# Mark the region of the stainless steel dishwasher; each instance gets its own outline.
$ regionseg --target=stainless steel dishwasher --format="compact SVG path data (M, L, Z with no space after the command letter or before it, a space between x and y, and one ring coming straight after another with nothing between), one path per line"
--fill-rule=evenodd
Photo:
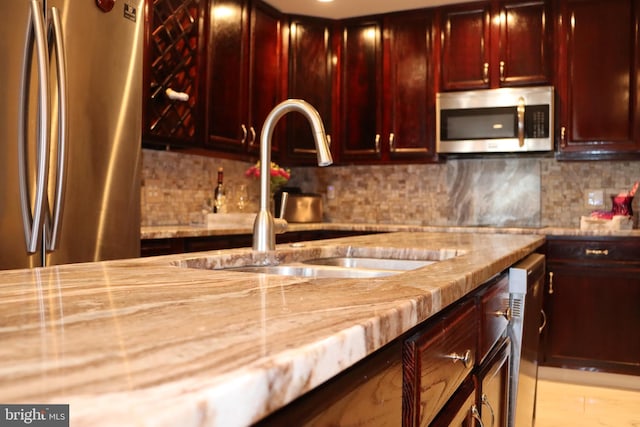
M512 314L512 318L507 330L512 342L511 348L509 406L509 419L508 426L513 427L530 427L534 425L537 381L539 339L542 316L542 294L544 286L545 259L544 255L534 253L512 267L509 271L510 306Z

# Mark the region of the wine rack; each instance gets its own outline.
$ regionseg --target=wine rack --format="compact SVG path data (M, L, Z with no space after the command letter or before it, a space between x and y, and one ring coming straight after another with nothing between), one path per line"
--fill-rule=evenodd
M148 66L146 81L147 89L146 106L146 123L145 136L193 144L198 135L198 122L200 103L198 90L200 75L201 32L199 26L201 11L201 0L150 0L149 23L147 44ZM183 94L181 99L171 99L167 94L167 89Z

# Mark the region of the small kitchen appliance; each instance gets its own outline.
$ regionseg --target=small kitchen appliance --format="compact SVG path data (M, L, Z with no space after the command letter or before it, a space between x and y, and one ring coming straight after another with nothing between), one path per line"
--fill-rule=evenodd
M554 90L550 85L539 87L505 88L470 91L437 93L436 101L436 152L441 153L544 152L553 150L554 146L553 132L554 126Z

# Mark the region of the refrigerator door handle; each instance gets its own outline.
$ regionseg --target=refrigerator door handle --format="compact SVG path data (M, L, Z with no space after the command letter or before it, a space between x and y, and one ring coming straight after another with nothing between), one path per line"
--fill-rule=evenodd
M19 118L18 155L19 179L22 216L27 252L31 254L37 252L44 215L48 172L49 131L49 90L48 67L48 50L45 32L44 16L39 0L30 0L31 12L29 19L23 63ZM30 193L28 177L27 132L26 133L29 98L29 89L31 70L31 58L34 41L34 37L38 72L38 108L36 156L36 192L33 213L30 204Z
M46 233L46 251L54 251L57 247L59 239L59 232L63 209L63 203L65 190L66 174L67 149L68 141L67 137L68 119L68 101L66 55L60 18L58 9L55 7L51 7L51 22L55 52L58 92L58 128L57 161L55 183L55 193L51 216L47 211L47 223L52 222L47 225L46 229L51 231Z

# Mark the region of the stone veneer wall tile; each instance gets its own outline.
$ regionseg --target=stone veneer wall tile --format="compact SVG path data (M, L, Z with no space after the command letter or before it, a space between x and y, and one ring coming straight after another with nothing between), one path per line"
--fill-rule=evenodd
M440 164L331 166L327 168L309 167L293 168L290 185L301 187L303 191L325 194L328 184L336 188L336 199L325 201L325 220L335 222L364 222L433 225L484 225L526 227L554 226L561 227L579 227L581 215L588 215L592 209L585 205L587 190L602 189L605 195L605 209L612 207L609 195L629 190L634 182L640 179L640 162L560 162L548 157L494 157L475 159L452 159ZM142 225L187 224L191 214L200 211L205 200L211 197L218 167L224 167L226 184L229 188L230 211L236 211L233 190L238 183L248 184L250 202L245 211L257 212L259 192L259 181L246 179L244 172L251 163L161 151L143 150ZM634 213L638 215L638 196L634 201Z
M211 200L217 180L217 171L220 166L224 168L224 181L227 188L228 211L237 212L237 198L234 191L238 184L247 184L250 202L245 209L246 212L253 212L257 210L259 187L258 181L244 177L244 172L252 163L166 151L159 151L144 149L142 154L141 222L142 226L188 224L193 216L201 212L207 200Z

